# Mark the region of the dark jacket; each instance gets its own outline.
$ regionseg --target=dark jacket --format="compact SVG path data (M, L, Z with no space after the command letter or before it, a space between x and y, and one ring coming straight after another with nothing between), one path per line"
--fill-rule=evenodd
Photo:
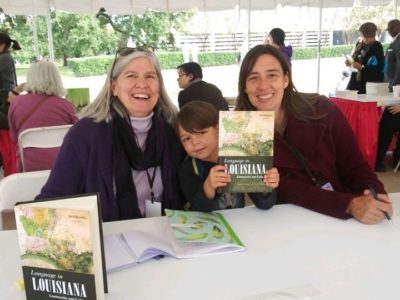
M287 115L287 123L284 138L276 132L274 140L274 165L279 169L280 181L278 188L278 203L292 203L324 214L343 219L352 217L345 212L352 198L361 195L370 183L379 193L386 193L384 187L370 167L360 151L352 131L347 121L339 109L325 97L321 97L317 105L317 112L327 114L323 119L309 123L301 122ZM299 150L310 169L321 184L329 182L335 191L324 190L314 184L296 159L287 145L287 142Z
M112 140L113 132L113 126L112 122L107 123L105 122L95 123L92 119L84 118L72 127L65 137L56 161L52 169L49 179L42 189L40 194L35 198L40 199L88 193L99 192L102 211L103 221L110 221L118 219L118 210L114 187L113 170ZM176 140L170 141L171 145L176 145L177 151L172 152L177 156L181 156L181 152L178 150L180 141ZM176 185L175 190L177 191L178 182L175 179ZM177 173L172 176L177 178ZM180 161L180 157L176 160Z
M179 92L178 99L179 108L182 108L183 106L191 101L200 100L207 102L215 106L218 111L223 110L229 110L228 104L223 96L221 91L214 85L201 80L190 85L183 90Z
M392 41L389 46L386 53L386 69L385 71L386 81L389 82L389 88L392 92L392 86L400 84L400 36L398 35L395 40Z
M384 54L382 45L379 41L375 41L374 43L368 46L362 43L358 43L356 46L356 49L352 56L353 56L354 61L359 63L364 66L362 70L358 72L352 72L350 80L348 84L347 89L352 90L358 90L359 94L366 94L366 82L384 82L384 75L383 71L384 63Z

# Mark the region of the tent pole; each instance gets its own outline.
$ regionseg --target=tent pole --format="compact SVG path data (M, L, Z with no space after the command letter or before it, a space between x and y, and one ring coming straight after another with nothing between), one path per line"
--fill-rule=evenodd
M394 0L394 9L395 15L394 13L394 18L397 19L397 0Z
M53 39L52 30L51 17L50 13L51 14L49 2L48 0L48 7L46 17L47 28L48 38L48 42L49 58L51 62L54 62L54 56Z
M250 29L251 25L251 0L249 0L248 3L248 28L247 37L248 35L247 51L246 51L247 53L250 49L250 41L251 27Z
M317 91L319 94L320 82L320 61L321 57L320 53L321 49L321 40L322 22L322 14L323 0L320 0L319 3L320 4L319 11L319 26L318 37L317 56Z
M38 41L37 24L37 20L36 13L35 9L34 0L32 0L32 14L33 12L32 21L32 27L34 43L35 51L35 56L36 60L39 60L40 58L40 54Z

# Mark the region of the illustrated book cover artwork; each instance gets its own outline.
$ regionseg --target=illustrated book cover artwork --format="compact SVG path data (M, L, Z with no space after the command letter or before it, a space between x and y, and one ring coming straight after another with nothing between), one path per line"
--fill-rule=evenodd
M97 194L50 200L18 203L15 207L16 224L20 248L20 254L27 300L60 299L88 300L104 299L104 292L107 292L107 287L102 244L102 225Z
M267 187L262 180L266 171L272 167L273 157L274 121L274 112L270 111L219 111L219 137L218 148L219 164L226 166L228 172L231 176L231 182L225 187L219 190L219 192L241 193L256 192L268 192L272 189Z
M170 256L176 258L191 258L209 255L243 251L245 247L236 234L228 222L221 213L214 212L210 213L173 210L165 209L166 217L156 218L151 218L141 230L135 230L109 235L105 237L105 247L107 271L109 272L126 268L151 259L159 259L165 256Z

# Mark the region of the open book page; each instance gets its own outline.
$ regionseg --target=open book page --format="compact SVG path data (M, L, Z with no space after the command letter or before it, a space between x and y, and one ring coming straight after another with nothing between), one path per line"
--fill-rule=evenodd
M168 218L168 223L166 226L168 232L177 258L185 258L224 253L230 252L243 251L245 247L222 214L215 212L209 213L189 211L165 210Z
M115 234L104 237L104 246L106 261L106 268L107 272L114 271L112 270L122 269L133 265L137 263L137 260L133 253L122 239L120 234Z
M160 218L159 222L155 222L151 228L146 228L146 231L131 231L109 235L104 238L107 271L109 272L115 270L126 268L136 264L161 255L166 255L175 256L171 245L165 232L165 229Z

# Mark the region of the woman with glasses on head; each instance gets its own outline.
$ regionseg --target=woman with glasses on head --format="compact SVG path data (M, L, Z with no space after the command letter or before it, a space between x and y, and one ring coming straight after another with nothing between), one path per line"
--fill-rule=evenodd
M178 191L176 171L183 154L178 140L171 125L176 115L176 109L170 100L165 89L159 63L154 53L142 48L125 48L118 51L112 66L107 75L106 82L96 99L81 112L81 119L67 134L48 181L43 188L38 199L67 195L73 195L82 193L99 192L102 208L103 221L108 221L146 217L161 214L161 208L182 209Z
M275 111L274 166L278 169L280 176L277 199L278 203L292 203L315 211L324 214L343 219L353 217L363 223L376 223L385 219L385 213L392 215L392 206L383 186L369 166L360 151L350 126L338 108L325 97L315 94L304 94L297 92L292 81L290 70L284 58L275 47L268 45L258 45L249 51L243 61L239 75L239 94L237 100L236 110L248 110ZM380 201L375 200L370 190L375 189Z

